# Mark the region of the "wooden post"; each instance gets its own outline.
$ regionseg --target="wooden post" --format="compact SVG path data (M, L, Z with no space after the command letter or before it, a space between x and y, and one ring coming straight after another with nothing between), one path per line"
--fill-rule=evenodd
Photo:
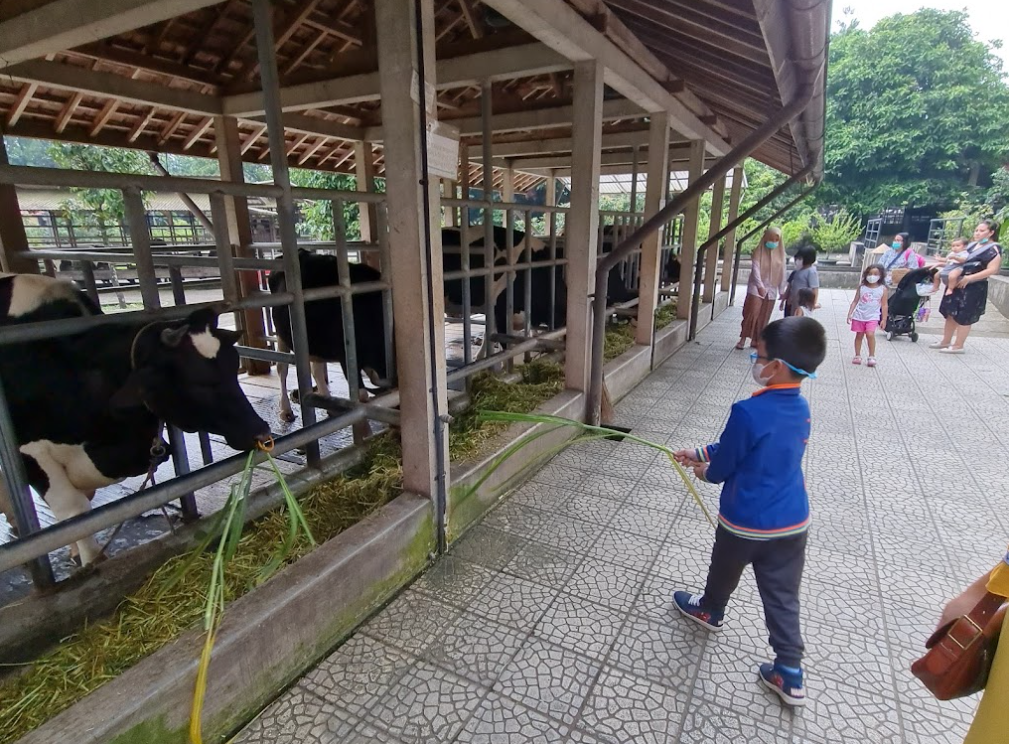
M716 275L719 256L718 245L709 247L706 253L705 262L706 263L703 278L703 288L702 301L708 303L713 302L716 289ZM717 233L721 228L725 194L726 178L718 179L713 188L708 236L709 239Z
M236 118L216 116L214 127L221 181L233 183L245 183L241 155L242 143ZM243 197L224 196L224 205L227 221L227 233L234 257L254 257L252 231L247 199ZM266 348L264 315L261 309L249 309L240 314L236 314L236 320L245 334L244 343L253 348ZM244 298L259 290L257 274L241 270L237 278L240 296ZM270 364L264 361L245 359L242 364L249 374L270 374Z
M514 189L515 173L513 168L510 164L503 170L502 177L502 201L506 203L514 203Z
M454 181L442 180L442 197L452 199L456 198L456 186ZM445 210L444 221L446 227L457 227L457 214L456 207L453 206Z
M634 145L632 149L632 175L630 195L630 204L629 211L632 215L637 212L638 180L639 176L639 149L638 145ZM665 157L668 159L668 152Z
M654 313L658 303L658 293L662 271L661 260L661 238L664 231L658 230L642 244L636 343L643 345L652 345L654 333ZM649 143L649 158L647 166L647 182L643 215L646 220L662 208L668 187L669 126L667 116L652 116L650 120Z
M551 168L546 182L545 201L545 206L556 206L556 179L555 170Z
M681 271L677 304L677 317L681 319L689 319L691 310L691 298L693 283L698 230L699 208L699 197L689 205L683 214L681 249L680 255ZM692 140L690 146L688 185L699 178L703 173L705 142L701 140Z
M565 228L565 256L567 260L567 322L565 378L567 388L582 391L588 391L589 356L591 343L590 295L594 288L598 238L603 88L603 69L596 60L576 62L574 74L571 201Z
M421 105L426 105L428 121L435 119L436 107L427 92L435 87L434 0L422 0L424 38L417 39L414 0L376 0L375 8L385 149L390 250L395 259L391 264L391 278L395 317L395 340L401 405L404 490L426 495L434 502L447 491L439 455L447 458L447 430L436 419L447 411L442 262L439 213L440 207L437 178L429 182L421 167ZM426 81L417 68L418 44L423 49ZM430 244L431 283L435 291L430 292L426 255ZM425 216L425 196L429 210Z
M356 142L354 144L355 184L356 190L360 192L375 192L375 169L373 148L371 142ZM359 227L362 241L369 243L377 243L377 205L373 203L361 203L359 205ZM380 270L380 258L377 252L369 251L363 253L363 262L373 268Z
M38 261L18 255L29 250L27 235L23 222L15 186L11 184L1 184L0 189L0 267L6 273L27 273L36 274L40 273ZM5 165L9 164L5 143L2 135L0 135L0 164Z
M732 278L732 264L734 256L735 238L735 229L725 236L723 247L722 261L721 291L726 292L730 291ZM737 218L741 197L741 191L744 178L744 170L742 166L738 166L732 172L732 184L730 192L729 208L727 218L728 224Z

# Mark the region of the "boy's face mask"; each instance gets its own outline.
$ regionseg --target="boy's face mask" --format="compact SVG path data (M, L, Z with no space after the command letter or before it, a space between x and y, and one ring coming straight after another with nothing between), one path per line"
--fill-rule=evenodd
M771 362L763 363L758 361L753 364L751 368L751 374L755 382L762 387L766 387L768 383L773 376L773 373L765 375L765 368L770 366Z

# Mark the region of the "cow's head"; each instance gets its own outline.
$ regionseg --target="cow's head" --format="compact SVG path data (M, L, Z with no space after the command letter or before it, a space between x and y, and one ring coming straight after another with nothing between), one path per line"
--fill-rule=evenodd
M257 415L238 383L239 355L234 347L240 334L217 327L217 313L208 308L193 313L183 321L150 324L141 330L133 343L132 354L133 371L127 384L114 396L113 405L124 407L144 405L164 421L188 432L205 431L223 436L230 447L240 450L249 450L270 436L269 426Z

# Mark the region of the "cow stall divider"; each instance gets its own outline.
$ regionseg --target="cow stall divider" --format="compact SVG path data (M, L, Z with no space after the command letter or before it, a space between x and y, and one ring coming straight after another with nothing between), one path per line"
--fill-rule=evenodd
M316 189L292 189L296 199L329 201L333 206L335 239L333 243L340 265L341 285L304 291L290 282L285 293L239 295L236 272L257 272L285 268L285 262L275 256L274 246L254 246L257 257L234 257L224 212L224 196L277 198L281 189L272 185L240 184L199 179L59 170L0 165L0 183L112 189L123 192L132 243L132 251L29 251L21 255L49 263L66 260L82 263L85 277L99 261L135 265L145 310L0 327L0 348L21 342L70 335L105 324L176 320L201 307L222 307L221 302L185 305L184 268L199 267L219 270L226 312L237 311L287 305L304 320L304 301L339 297L347 311L342 316L346 328L353 329L352 295L381 290L385 298L384 322L388 347L392 345L392 313L389 281L350 284L347 269L348 252L379 251L385 277L390 260L382 194ZM0 389L0 434L4 441L2 460L4 482L11 498L19 539L0 547L0 572L28 562L35 585L41 588L53 584L53 574L47 553L177 499L191 499L193 492L237 473L244 461L240 455L214 463L209 438L199 435L205 467L191 474L182 432L170 432L176 479L41 530L23 469L7 400ZM194 247L158 246L154 252L141 192L182 191L209 194L215 225L215 256L194 255ZM300 402L306 427L278 440L277 454L307 447L311 467L319 463L310 453L319 439L367 419L370 412L375 420L389 423L392 416L379 412L381 405L362 406L355 397L347 401L320 401L317 396L303 395ZM348 242L342 217L344 203L375 203L379 217L378 245ZM243 358L290 362L302 359L298 376L308 367L307 338L295 333L293 353L287 354L251 346L236 347ZM176 307L161 308L158 269L166 269ZM316 407L342 407L345 412L313 426L307 413ZM357 366L353 344L347 348L348 371ZM194 500L183 505L188 517L197 517ZM311 379L299 379L299 389L311 391ZM86 292L95 300L96 288L86 280Z
M564 217L568 210L564 207L498 202L479 199L460 199L444 198L440 201L445 210L458 210L458 216L454 217L459 235L459 269L451 268L442 272L447 294L451 296L451 284L459 283L458 300L450 303L461 317L463 328L463 362L449 376L449 382L459 382L478 372L503 364L510 372L514 358L535 351L538 345L526 343L533 335L534 271L549 269L549 300L547 316L535 324L547 326L547 336L535 336L547 342L563 334L561 321L556 312L558 304L556 289L568 260L559 254ZM473 325L484 325L483 341L477 359L473 354ZM512 322L517 303L525 308L521 336L515 335ZM484 288L482 308L475 307L473 300L473 279L481 280ZM546 258L537 256L534 247L540 241L546 250ZM473 267L474 250L479 251L481 266ZM495 341L503 346L503 351L492 354L491 349ZM515 244L515 231L525 234L521 244ZM516 298L516 286L521 273L521 298ZM503 240L497 240L495 228L502 228ZM498 327L498 314L504 322L503 332ZM443 254L449 256L453 254L443 243ZM483 314L482 322L472 316Z

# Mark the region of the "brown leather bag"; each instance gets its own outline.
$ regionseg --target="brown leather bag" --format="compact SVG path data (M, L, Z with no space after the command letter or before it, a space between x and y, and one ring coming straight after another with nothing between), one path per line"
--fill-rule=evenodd
M912 664L911 671L939 700L948 700L973 694L983 689L986 683L993 659L1006 609L1006 598L987 592L985 596L968 614L956 619L936 630L926 643L927 653Z

